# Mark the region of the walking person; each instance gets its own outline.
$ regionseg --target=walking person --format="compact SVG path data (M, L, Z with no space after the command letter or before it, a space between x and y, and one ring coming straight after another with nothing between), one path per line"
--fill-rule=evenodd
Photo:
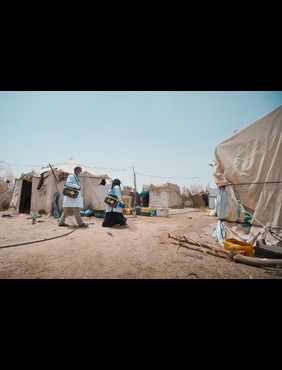
M66 186L75 189L79 191L77 198L71 198L64 195L63 202L63 212L59 220L59 226L62 227L70 226L65 223L66 217L73 212L76 220L79 227L88 227L88 224L84 223L81 217L80 212L80 208L83 208L83 198L80 191L81 187L79 177L83 169L79 166L75 166L73 174L69 174L66 181Z
M122 201L122 195L120 186L121 182L119 179L114 179L112 184L110 193L118 197L119 204L114 208L107 204L106 205L106 213L105 218L102 224L102 227L111 227L115 225L127 225L126 221L127 221L123 214L123 209L125 208L125 204Z

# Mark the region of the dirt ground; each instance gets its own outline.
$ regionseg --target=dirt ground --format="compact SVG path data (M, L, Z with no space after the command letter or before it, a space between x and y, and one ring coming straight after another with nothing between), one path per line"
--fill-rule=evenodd
M101 226L103 219L94 217L83 217L84 221L90 224L88 228L77 228L73 215L66 220L70 227L58 227L58 219L44 214L36 218L34 224L30 215L16 213L11 209L0 212L0 279L282 279L282 271L278 268L263 268L237 263L231 260L203 253L203 248L191 245L194 250L181 247L177 249L177 242L167 235L184 235L197 241L212 246L216 245L212 236L218 220L216 216L209 216L209 209L187 208L183 209L169 209L169 217L156 217L127 215L128 226L105 228Z

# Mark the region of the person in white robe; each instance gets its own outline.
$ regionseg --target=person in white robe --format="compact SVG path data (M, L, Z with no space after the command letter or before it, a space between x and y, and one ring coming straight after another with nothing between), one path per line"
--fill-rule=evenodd
M77 198L71 198L64 195L63 202L63 212L59 220L59 226L64 227L69 226L65 221L67 216L73 213L75 217L77 223L79 227L88 227L88 224L84 223L81 217L80 212L80 208L83 208L83 198L80 191L81 190L81 186L80 182L79 177L83 169L79 166L75 166L73 174L69 174L66 181L66 185L71 188L76 189L79 191Z

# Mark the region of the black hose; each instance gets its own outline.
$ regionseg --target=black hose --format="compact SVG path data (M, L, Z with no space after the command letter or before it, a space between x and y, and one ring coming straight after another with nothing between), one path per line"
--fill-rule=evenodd
M58 238L64 236L68 235L75 231L78 228L75 228L75 229L65 234L64 234L50 238L38 240L36 241L27 242L15 244L3 246L0 246L1 249L6 248L19 246L24 245L30 244L37 243L50 240Z

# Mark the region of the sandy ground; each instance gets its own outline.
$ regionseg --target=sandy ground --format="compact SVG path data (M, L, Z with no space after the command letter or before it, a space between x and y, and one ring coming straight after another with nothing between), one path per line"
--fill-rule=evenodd
M40 215L34 224L29 214L17 214L12 209L0 212L0 279L282 279L282 269L274 268L264 268L246 265L215 256L203 253L200 247L192 246L193 250L182 247L178 249L173 239L168 237L168 233L175 235L184 235L197 241L211 246L215 245L212 235L217 223L217 217L208 215L208 209L186 208L184 209L169 209L169 217L127 216L128 226L108 228L102 228L102 219L94 217L83 217L84 221L90 224L88 228L76 228L73 216L67 219L67 223L73 226L65 228L58 227L58 220L52 216Z

